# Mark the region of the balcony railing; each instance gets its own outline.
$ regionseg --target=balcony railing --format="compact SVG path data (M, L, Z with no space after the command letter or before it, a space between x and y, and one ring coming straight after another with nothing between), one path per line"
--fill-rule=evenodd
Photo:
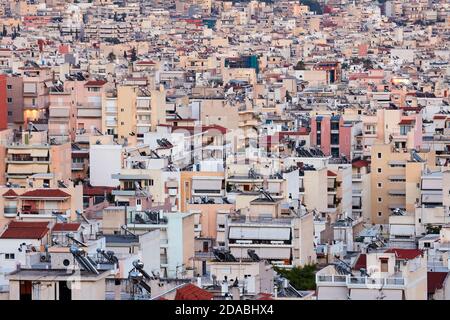
M332 284L336 285L357 286L367 286L368 289L374 287L378 288L389 287L404 287L406 284L406 279L402 277L364 277L349 275L316 275L316 284Z
M7 217L14 217L16 216L18 211L17 208L18 207L5 207L4 210L4 216Z
M22 217L34 217L38 216L53 217L57 215L66 216L70 215L70 210L68 209L35 209L23 208L20 213L21 218Z

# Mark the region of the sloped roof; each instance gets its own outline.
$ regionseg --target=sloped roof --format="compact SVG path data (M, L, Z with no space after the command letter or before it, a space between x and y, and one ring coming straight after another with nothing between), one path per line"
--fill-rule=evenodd
M30 191L23 193L21 197L26 197L45 198L65 198L70 197L70 194L58 189L38 189Z
M367 265L367 258L366 254L360 254L354 266L355 271L356 270L359 270L363 268L365 269Z
M190 283L177 290L175 298L175 300L212 300L213 296L213 294L205 290L200 288L193 284Z
M441 289L446 278L448 274L448 272L428 272L427 275L427 290L429 294L433 294L437 291L435 290Z
M48 226L48 222L29 222L15 221L11 221L8 225L6 230L0 237L2 239L41 239L49 232Z
M59 223L55 224L52 230L52 231L59 232L69 231L73 232L78 231L81 225L80 223Z
M423 254L423 251L422 250L414 249L403 249L393 248L385 251L385 253L395 253L397 258L401 260L410 260L415 258Z
M18 195L14 190L10 189L5 193L4 192L3 197L9 197L11 198L18 197Z

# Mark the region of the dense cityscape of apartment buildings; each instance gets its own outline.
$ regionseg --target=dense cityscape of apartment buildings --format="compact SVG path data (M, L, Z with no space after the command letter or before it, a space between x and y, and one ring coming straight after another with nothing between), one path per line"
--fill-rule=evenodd
M321 0L317 1L121 0L0 0L0 300L450 300L450 3L445 0ZM314 285L299 285L294 276L309 268Z

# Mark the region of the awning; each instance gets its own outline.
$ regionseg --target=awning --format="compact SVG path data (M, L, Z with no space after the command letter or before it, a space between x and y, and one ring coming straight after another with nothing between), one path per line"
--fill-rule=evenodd
M289 240L290 238L291 228L289 227L280 228L266 227L230 227L229 237L230 239L267 240Z
M237 259L242 258L248 258L247 249L254 249L256 254L262 259L276 259L283 260L290 259L291 255L291 248L281 247L262 248L260 247L231 247L230 250L231 252Z
M402 161L400 160L398 161L389 161L388 164L391 165L406 165L406 161Z
M387 177L390 179L388 180L406 180L406 177L402 175L395 175Z
M222 178L216 178L212 177L208 180L204 179L198 179L194 178L192 182L192 189L195 190L221 190L222 186Z
M415 226L413 225L399 225L395 224L397 225L391 225L390 230L390 234L396 236L394 235L403 236L414 236L415 234Z
M49 151L48 149L34 149L32 150L31 151L31 156L34 157L48 157Z
M29 149L21 149L9 148L8 150L8 154L30 154L31 152L31 150Z
M13 164L9 164L8 166L7 173L10 174L30 174L34 173L33 170L33 164L23 164L19 165Z
M423 204L432 203L442 203L443 201L443 196L442 192L440 192L436 194L422 194L422 199L421 199Z
M406 191L402 190L390 190L387 192L391 195L405 195L406 193Z
M48 165L46 164L34 164L33 167L33 173L47 173L48 171Z

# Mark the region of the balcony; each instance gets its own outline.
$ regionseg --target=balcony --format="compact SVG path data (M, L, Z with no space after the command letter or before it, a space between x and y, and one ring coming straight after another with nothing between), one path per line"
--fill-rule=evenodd
M80 171L84 170L84 163L72 163L72 171Z
M4 217L11 218L13 218L17 216L17 211L18 213L17 207L5 207L4 210Z
M49 157L34 157L28 156L16 157L12 156L14 157L9 157L6 159L6 163L15 164L31 164L35 163L48 164L50 163L50 161Z
M369 138L375 138L377 137L377 133L374 131L364 131L364 137Z
M23 208L21 213L19 213L19 217L22 218L56 218L56 216L69 217L70 215L70 209L45 209Z
M402 277L364 277L349 275L316 275L316 282L318 286L322 285L339 286L345 286L349 288L376 289L403 289L406 284L406 279Z

